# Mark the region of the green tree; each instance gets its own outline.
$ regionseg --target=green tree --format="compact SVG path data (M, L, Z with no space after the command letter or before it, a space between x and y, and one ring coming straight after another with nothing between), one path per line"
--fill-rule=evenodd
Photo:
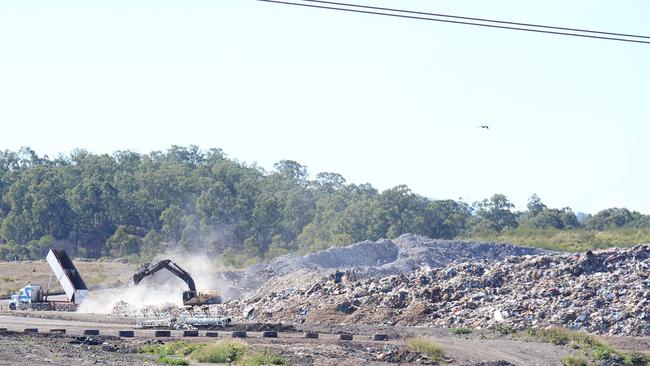
M533 194L528 200L527 206L528 210L528 216L530 217L534 217L543 211L547 208L546 205L543 204L541 200L537 194Z
M533 217L529 219L528 224L533 227L540 228L547 228L564 229L563 212L557 209L551 209L545 208Z
M457 202L453 200L439 200L428 203L424 213L424 220L425 222L422 233L432 238L451 239L462 234L466 231L468 222L471 216L471 212L469 206L465 203L461 201Z
M140 241L138 237L133 235L129 234L124 226L119 226L115 232L107 241L107 247L111 254L119 256L127 256L133 254L138 254L140 250Z
M162 254L163 250L163 246L162 243L163 239L161 235L156 231L152 229L147 234L143 239L140 253L142 257L149 259L153 258L157 255Z
M83 179L71 189L67 192L67 199L71 207L72 214L70 217L72 221L72 238L74 251L76 255L80 243L84 243L87 256L96 256L103 252L106 241L116 230L115 220L111 216L111 202L116 200L116 192L109 188L108 184L99 181L100 177L88 177Z
M36 166L26 171L22 176L13 183L5 195L10 211L3 222L2 236L8 240L12 240L22 244L31 240L38 239L45 235L51 235L59 239L66 238L71 230L71 209L65 198L65 192L58 175L53 169L45 166Z
M174 204L172 204L166 209L162 212L160 216L160 220L162 223L162 230L161 230L165 240L169 242L176 243L181 240L181 235L183 231L182 214L180 207Z
M302 185L306 184L308 175L306 167L292 160L283 160L273 165L277 172L282 179L298 183Z
M587 228L594 230L601 231L609 229L619 228L633 223L641 214L631 212L625 208L610 208L598 212L589 219L586 224Z
M477 215L491 224L496 231L500 231L507 227L514 228L518 226L516 215L512 210L514 206L507 198L504 194L495 194L489 199L485 199L482 201L475 204L477 211Z
M316 180L317 187L331 193L332 192L345 186L346 181L344 177L337 173L325 172L317 173Z
M196 252L203 248L200 236L200 231L199 226L195 217L191 216L184 216L183 221L184 226L179 243L180 247L188 251Z

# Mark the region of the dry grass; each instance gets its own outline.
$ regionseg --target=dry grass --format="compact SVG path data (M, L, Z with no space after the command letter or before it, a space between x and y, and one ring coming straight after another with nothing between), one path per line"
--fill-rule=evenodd
M444 359L444 349L440 345L433 341L429 339L420 337L408 340L406 344L409 350L426 354L432 361L438 362L442 362Z

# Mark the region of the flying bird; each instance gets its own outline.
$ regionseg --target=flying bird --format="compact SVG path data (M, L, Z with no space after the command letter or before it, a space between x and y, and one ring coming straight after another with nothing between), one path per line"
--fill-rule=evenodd
M485 125L480 125L479 128L485 129L489 129L489 126Z

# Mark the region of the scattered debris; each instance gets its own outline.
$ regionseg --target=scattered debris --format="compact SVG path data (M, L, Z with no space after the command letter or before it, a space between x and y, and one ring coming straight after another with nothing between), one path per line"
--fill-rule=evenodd
M302 288L309 284L313 284L315 278L333 276L334 282L346 280L341 276L342 271L353 270L357 278L375 278L384 276L409 273L423 266L435 268L443 267L458 261L490 259L499 260L512 256L533 255L542 255L550 252L536 248L528 248L509 244L486 242L477 243L454 240L437 240L415 234L404 234L394 240L382 239L375 242L366 241L343 247L335 247L303 256L293 253L282 256L268 263L262 263L252 266L245 271L222 273L222 280L231 283L232 289L237 289L241 296L262 296L282 290Z
M229 314L246 314L235 320L274 321L305 323L412 325L425 325L439 327L489 328L499 324L516 329L557 325L599 334L642 336L650 336L650 245L645 244L627 249L615 248L573 255L547 252L536 255L513 256L498 260L486 259L457 263L438 268L423 266L407 274L402 273L375 278L360 276L358 270L341 272L308 284L300 289L290 288L226 303ZM493 254L501 252L498 243L493 251L478 243Z
M137 313L136 324L137 328L164 328L187 329L206 328L210 329L223 328L230 324L231 320L227 313L222 305L207 305L182 308L178 308L171 304L167 304L167 306L159 307L150 306L142 309Z
M300 257L294 254L286 255L271 262L254 266L234 276L233 288L241 285L248 289L248 295L225 303L184 309L169 305L144 308L138 312L137 323L138 327L160 327L181 329L216 328L227 326L231 319L240 322L278 322L293 324L339 324L410 325L456 328L524 329L530 327L562 326L598 334L641 336L650 336L650 244L625 249L615 248L584 253L569 254L496 243L479 243L434 240L417 235L405 234L394 240L367 241L346 247L338 247ZM113 308L116 314L133 310L129 304L121 302Z
M75 344L94 345L99 345L104 344L104 340L100 339L101 338L96 338L84 336L75 336L67 343L71 344Z

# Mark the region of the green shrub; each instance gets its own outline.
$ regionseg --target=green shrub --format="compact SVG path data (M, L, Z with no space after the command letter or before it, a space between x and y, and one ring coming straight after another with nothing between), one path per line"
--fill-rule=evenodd
M161 345L151 345L147 344L140 347L139 352L139 353L156 354L157 354Z
M267 351L263 352L257 352L250 354L245 355L238 363L238 365L245 366L251 366L274 365L287 365L286 361L282 357L272 354Z
M180 359L162 355L155 361L162 363L172 365L189 365L189 362L183 359Z
M643 354L634 352L628 353L617 350L611 346L600 341L594 337L583 332L579 332L557 327L546 329L529 329L528 334L542 341L552 343L558 345L568 345L573 348L582 348L591 351L590 357L597 361L613 359L622 360L625 365L632 366L639 366L650 365L650 357ZM574 360L568 360L566 362L579 361L579 357ZM564 358L562 361L564 365L574 365L565 363ZM575 363L575 365L582 365L582 363Z
M579 356L566 356L561 359L561 361L562 365L567 366L589 366L589 363L587 359L583 357Z
M650 356L641 353L635 352L631 352L623 355L623 361L625 365L630 366L646 366L650 365Z
M462 335L469 334L473 331L471 329L462 327L457 327L459 328L453 328L452 331L453 334Z
M600 345L593 348L593 355L592 355L595 360L607 360L617 353L614 349L608 346Z
M566 345L570 343L572 339L576 338L576 333L563 328L553 327L554 328L542 329L530 329L528 333L532 336L541 340L544 342L551 343L557 345Z
M515 331L513 327L509 325L501 323L496 323L492 328L495 332L501 335L508 335L514 333Z
M194 350L191 354L191 358L199 362L224 363L236 362L243 356L247 348L245 343L238 341L228 340L230 341L220 341L213 344L209 344Z
M171 355L186 356L192 353L196 350L202 348L206 346L205 344L195 343L190 343L186 341L174 341L163 344L145 345L140 348L140 352L143 353L157 354L162 356Z
M418 352L426 354L430 359L434 361L439 362L443 361L444 357L444 351L442 347L436 343L431 340L422 337L418 337L410 340L406 343L408 349L414 352Z

